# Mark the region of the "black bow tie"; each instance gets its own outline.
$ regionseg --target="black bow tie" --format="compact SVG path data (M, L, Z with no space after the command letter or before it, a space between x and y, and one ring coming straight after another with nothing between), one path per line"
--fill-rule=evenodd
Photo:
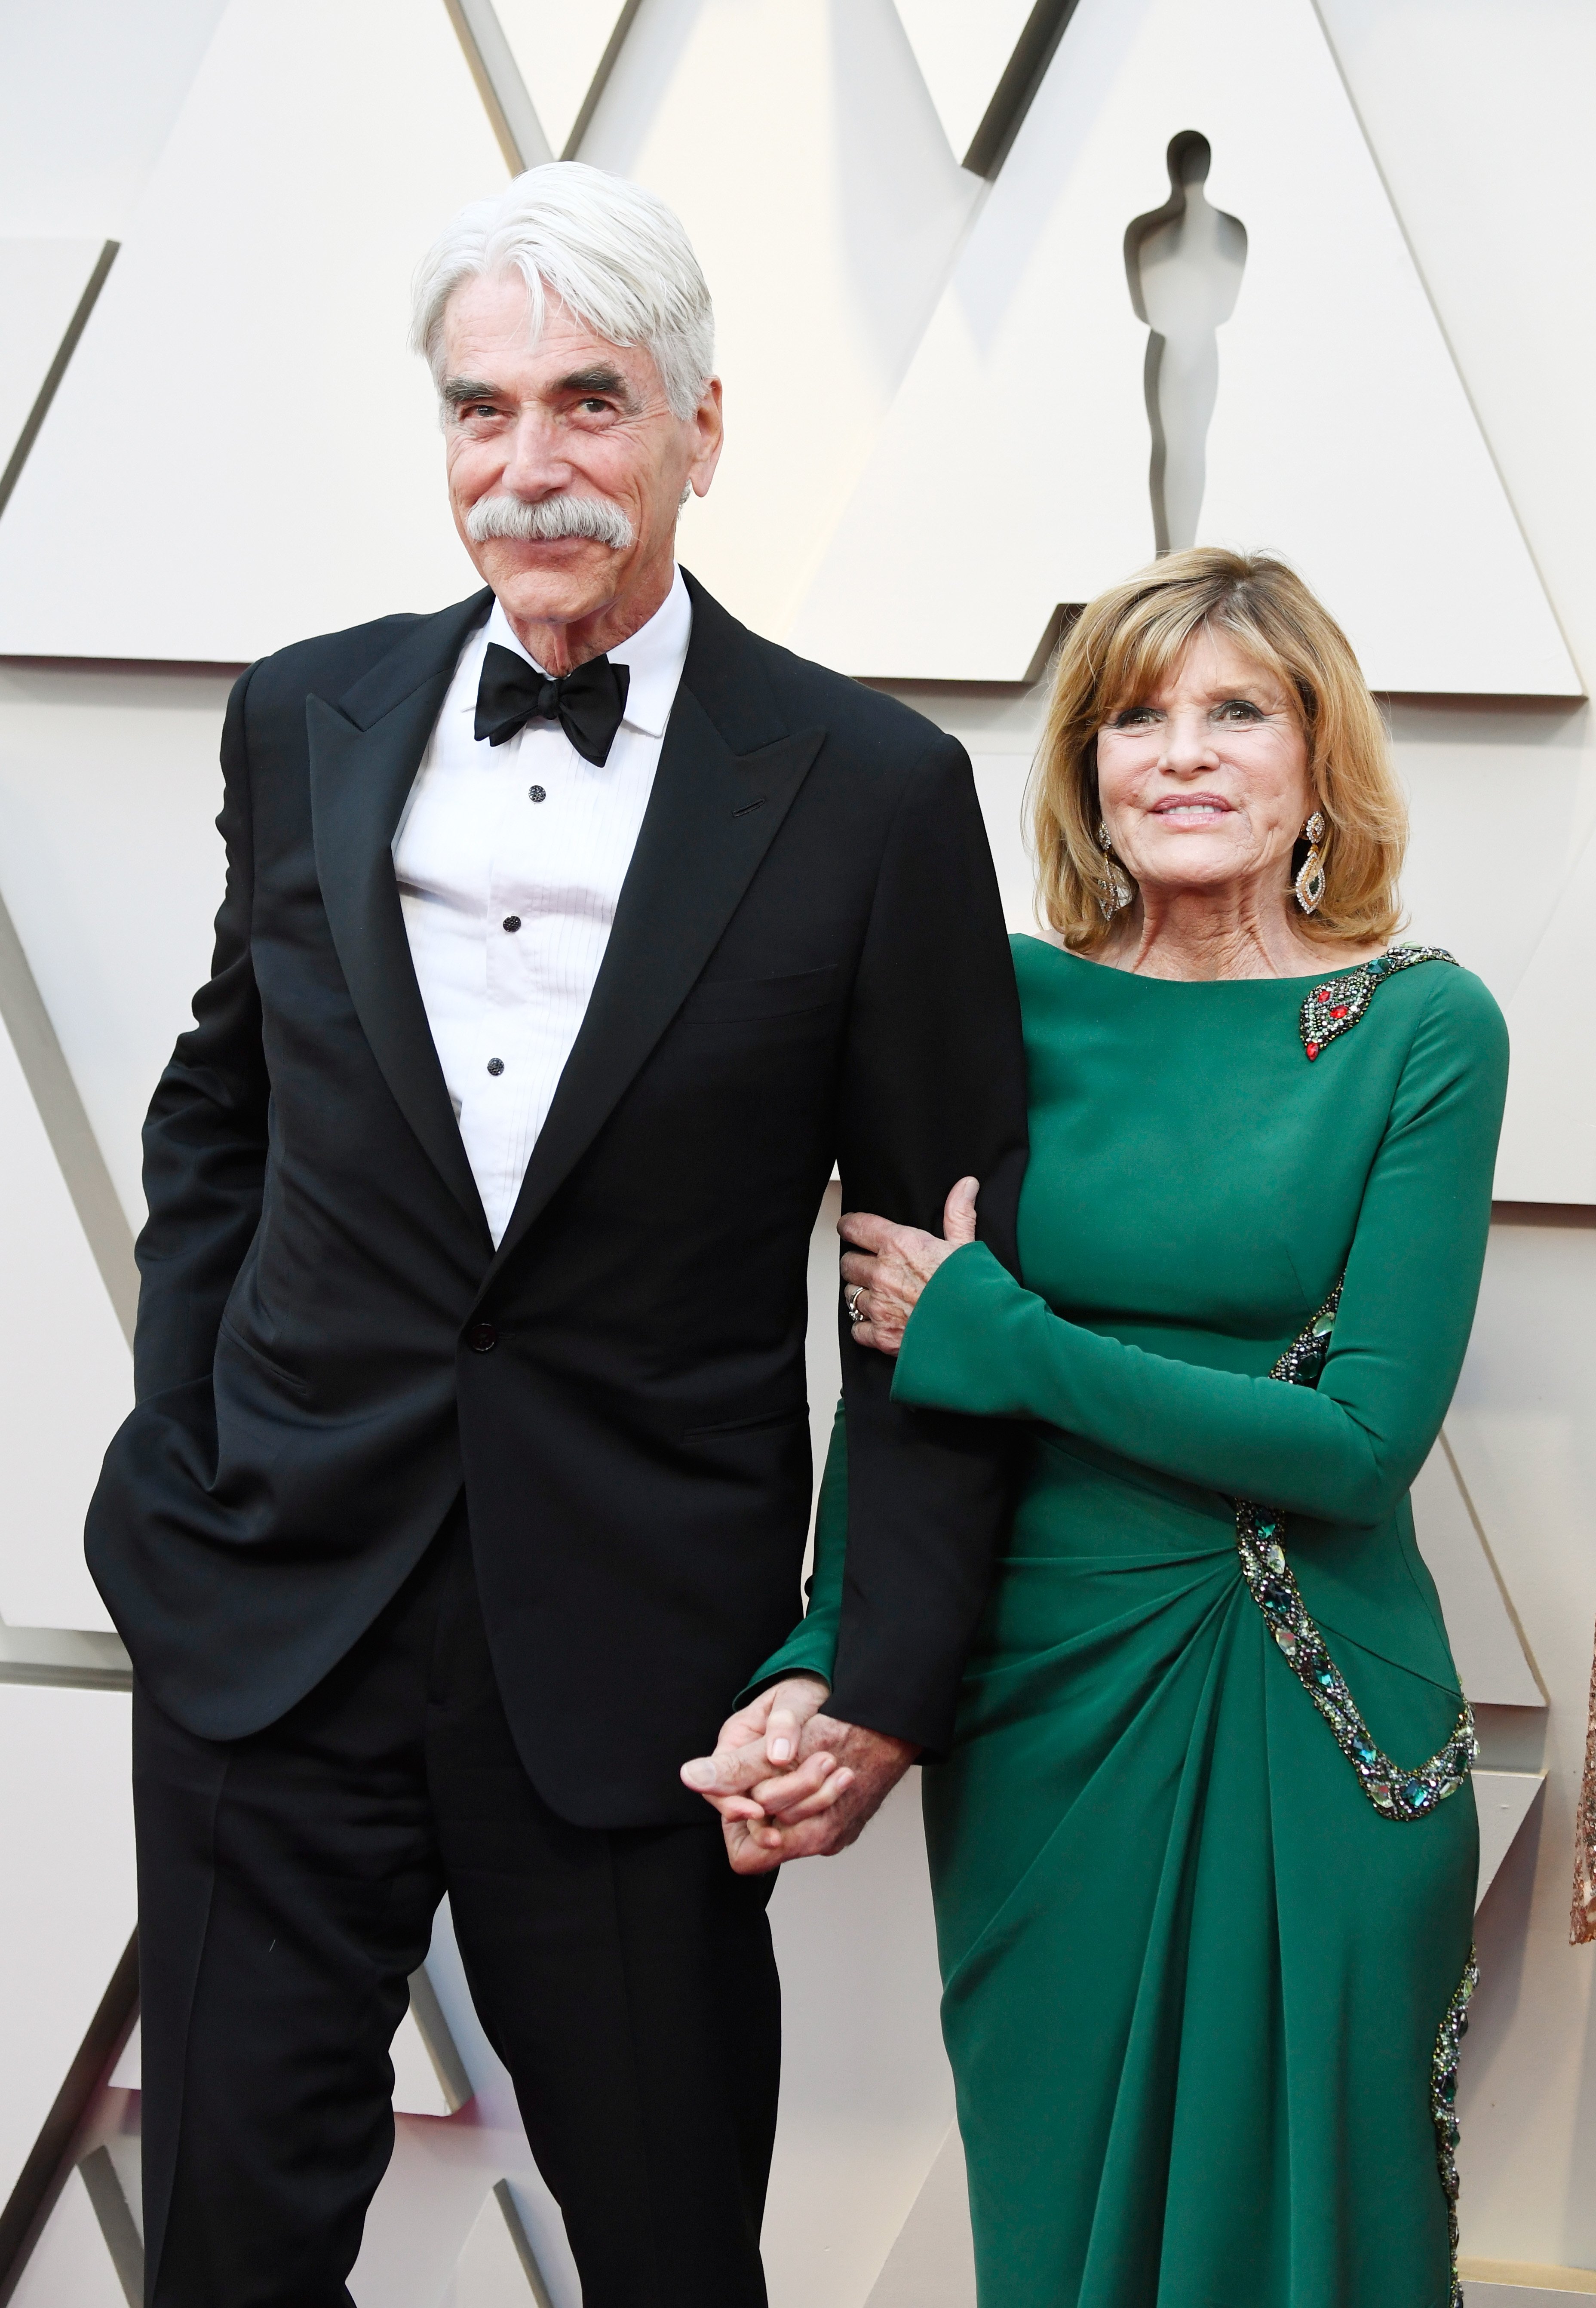
M577 753L595 766L604 766L622 719L629 685L629 668L601 655L561 677L548 677L525 659L501 645L489 643L485 652L476 710L475 736L496 746L511 739L533 718L559 722Z

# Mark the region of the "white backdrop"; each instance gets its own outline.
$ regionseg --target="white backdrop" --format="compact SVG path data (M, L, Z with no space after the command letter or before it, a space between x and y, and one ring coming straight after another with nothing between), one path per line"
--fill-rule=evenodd
M515 137L639 177L680 208L716 293L729 425L722 476L683 521L682 558L748 622L894 688L969 745L1012 926L1030 925L1019 804L1041 710L1027 677L1056 609L1151 553L1143 349L1120 254L1126 226L1162 200L1168 138L1195 127L1214 145L1210 194L1248 228L1248 262L1220 360L1201 537L1283 548L1326 590L1385 689L1415 830L1405 891L1414 927L1480 970L1509 1013L1514 1068L1486 1287L1463 1384L1417 1506L1481 1705L1497 1868L1480 1911L1484 1976L1463 2064L1463 2227L1473 2308L1596 2269L1596 2071L1589 1951L1566 1944L1570 1840L1596 1596L1587 1308L1596 1289L1596 1089L1584 1018L1596 943L1596 748L1583 693L1596 667L1596 439L1588 399L1596 339L1596 11L1569 0L1080 0L1026 109L1003 79L1014 45L1056 9L895 0L63 0L47 12L0 7L0 892L16 939L0 934L0 1460L8 1473L0 1515L0 2202L21 2187L131 1923L123 1696L75 1546L82 1501L126 1393L125 1234L139 1222L142 1110L205 966L218 884L216 738L231 667L304 632L455 598L472 580L446 520L427 381L402 349L408 270L455 204L504 181ZM906 1794L845 1860L791 1873L774 1907L788 1988L788 2079L768 2240L775 2308L970 2308L917 1817ZM562 2239L462 1989L445 1924L397 2055L401 2141L354 2286L363 2308L473 2308L538 2295L576 2308ZM128 2053L55 2158L39 2243L0 2283L35 2308L129 2297L136 2258L137 2059ZM817 1231L812 1399L822 1429L835 1383L829 1235Z

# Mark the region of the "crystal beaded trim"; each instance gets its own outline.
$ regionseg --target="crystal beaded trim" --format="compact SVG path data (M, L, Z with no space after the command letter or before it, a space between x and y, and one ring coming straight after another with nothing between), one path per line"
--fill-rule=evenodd
M1329 1727L1369 1800L1382 1816L1403 1822L1425 1816L1462 1785L1478 1753L1473 1719L1466 1700L1446 1744L1428 1761L1408 1771L1379 1750L1302 1598L1283 1552L1285 1517L1281 1511L1239 1499L1236 1503L1237 1540L1242 1574L1281 1650ZM1289 1383L1315 1385L1328 1351L1342 1288L1341 1284L1272 1368L1271 1377Z
M1575 1823L1575 1855L1569 1939L1575 1945L1596 1941L1596 1660L1593 1657L1583 1783Z
M1313 1062L1328 1043L1351 1029L1364 1014L1377 986L1394 973L1427 961L1438 960L1456 966L1454 955L1438 946L1395 945L1369 961L1316 986L1303 1003L1300 1018L1300 1033L1308 1059Z
M1436 2135L1437 2166L1446 2206L1451 2269L1450 2308L1465 2308L1458 2262L1460 2235L1457 2206L1460 2181L1454 2155L1461 2138L1455 2113L1461 2039L1469 2027L1465 2010L1480 1979L1477 1957L1472 1949L1463 1976L1449 2003L1437 2034L1431 2061L1430 2106Z

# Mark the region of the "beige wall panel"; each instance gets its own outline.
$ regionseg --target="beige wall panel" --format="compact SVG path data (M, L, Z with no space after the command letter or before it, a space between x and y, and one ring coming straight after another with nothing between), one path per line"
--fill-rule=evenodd
M1464 2249L1489 2256L1596 2267L1596 2055L1591 1951L1567 1945L1574 1807L1583 1750L1592 1625L1596 1623L1596 1382L1589 1350L1587 1309L1596 1287L1596 1227L1502 1224L1493 1227L1479 1316L1447 1431L1461 1471L1485 1527L1551 1701L1544 1716L1514 1708L1487 1718L1491 1763L1548 1773L1546 1791L1503 1862L1478 1921L1482 1977L1462 2065Z
M587 105L594 82L628 12L626 0L494 0L495 13L553 154L562 157Z
M135 1917L129 1760L130 1701L124 1695L0 1685L0 2045L5 2087L0 2094L0 2202L8 2197L126 1946Z
M1480 1829L1480 1852L1476 1906L1482 1902L1524 1824L1545 1781L1542 1773L1493 1770L1482 1767L1475 1769L1473 1779Z
M955 163L890 0L648 0L635 21L580 150L583 159L639 179L675 206L692 237L715 296L727 415L727 449L709 498L690 506L682 527L681 558L740 616L765 633L780 636L912 356L980 186Z
M0 886L132 1227L142 1223L140 1131L154 1085L190 1015L190 997L209 970L213 917L223 891L223 852L213 822L222 797L217 754L228 680L224 675L0 665Z
M512 2199L507 2206L504 2194L497 2188L489 2191L465 2246L440 2308L546 2308L547 2290L529 2274L523 2253L525 2246L510 2224L518 2218Z
M1555 912L1506 1010L1513 1046L1514 1091L1505 1125L1497 1173L1497 1193L1506 1200L1596 1203L1596 1069L1590 1062L1590 988L1596 968L1596 840L1587 840Z
M227 0L159 0L159 4L130 6L127 0L56 0L49 6L10 6L4 16L4 70L0 74L0 235L118 237L175 120Z
M72 2172L6 2308L127 2308L127 2299L81 2172Z
M975 2273L963 2147L957 2123L951 2125L866 2304L866 2308L975 2308Z
M127 232L124 245L0 528L0 650L79 657L245 660L304 634L400 609L437 607L476 582L448 517L432 391L423 366L404 350L409 275L425 245L459 203L503 184L505 168L441 0L232 0Z
M971 680L1020 678L1058 601L1085 599L1152 554L1143 374L1147 332L1131 308L1122 252L1127 225L1166 196L1165 146L1178 130L1199 126L1214 147L1209 194L1247 225L1249 254L1234 318L1220 332L1220 385L1198 539L1283 549L1324 591L1382 689L1577 693L1580 686L1309 0L1226 0L1197 12L1171 0L1082 0L957 269L873 457L790 631L795 646L864 674ZM948 521L948 485L978 445L982 512L974 523Z
M1454 1657L1465 1694L1476 1704L1539 1708L1544 1700L1513 1622L1497 1576L1443 1440L1438 1441L1414 1483L1412 1499L1417 1541L1438 1590Z
M980 8L971 8L965 0L896 0L896 4L954 155L963 161L1032 12L1033 0L983 0Z
M1399 9L1377 0L1321 0L1321 12L1506 485L1586 680L1596 664L1596 562L1588 547L1596 487L1596 429L1590 424L1588 379L1596 356L1596 187L1588 165L1589 119L1596 92L1596 13L1576 0L1410 0ZM1515 1047L1498 1194L1516 1200L1590 1200L1596 1190L1596 1110L1583 1096L1584 986L1596 970L1596 913L1581 851L1596 819L1596 740L1588 707L1549 733L1537 716L1522 716L1524 741L1537 752L1552 745L1574 771L1549 807L1545 781L1504 761L1493 825L1480 825L1467 874L1478 896L1473 943L1489 944L1503 920L1557 923L1508 1016ZM1522 960L1508 987L1490 982L1505 1002L1524 973Z
M862 1840L837 1858L784 1870L770 1912L784 1992L784 2083L776 2157L764 2234L772 2308L862 2308L940 2149L952 2114L952 2087L938 2026L940 1988L916 1772L909 1773Z
M0 238L0 310L7 316L0 338L0 470L4 469L26 423L103 247L101 239L79 238Z
M82 1520L107 1442L132 1403L131 1356L8 1036L0 1027L0 1463L4 1468L4 1506L0 1511L0 1618L14 1625L108 1629L110 1623L82 1561Z

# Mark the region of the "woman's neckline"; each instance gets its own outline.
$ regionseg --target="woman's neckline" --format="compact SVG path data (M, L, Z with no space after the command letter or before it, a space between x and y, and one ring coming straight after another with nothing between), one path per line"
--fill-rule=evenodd
M1094 977L1146 986L1165 986L1188 990L1200 987L1215 988L1310 986L1367 967L1380 956L1369 956L1363 961L1334 964L1301 976L1259 977L1174 978L1120 970L1075 952L1032 932L1015 933L1071 965L1092 972ZM1391 949L1381 948L1382 954Z

